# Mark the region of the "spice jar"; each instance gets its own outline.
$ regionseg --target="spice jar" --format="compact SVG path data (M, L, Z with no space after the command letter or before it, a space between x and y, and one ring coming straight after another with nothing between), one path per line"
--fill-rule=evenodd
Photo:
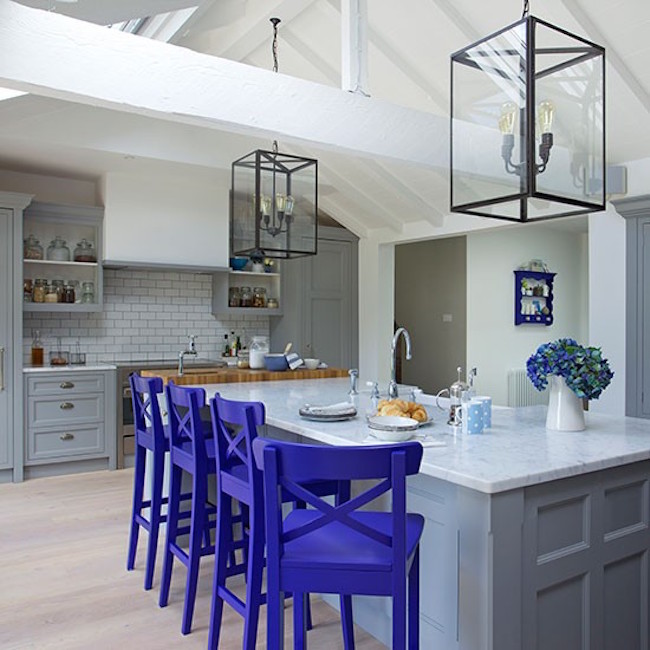
M244 287L241 287L240 304L241 307L253 307L253 294L251 291L250 287Z
M263 287L255 287L253 295L253 307L260 308L266 308L267 302L266 289Z
M59 295L56 287L52 284L47 286L47 287L44 299L44 303L55 303L59 302Z
M32 279L25 278L23 282L24 292L24 302L32 302L33 288L33 284Z
M269 298L267 302L267 307L270 308L277 309L279 306L278 300L275 298Z
M75 262L97 262L97 256L93 244L84 238L76 245L73 258Z
M66 244L66 241L59 236L56 236L54 240L52 240L47 250L47 259L53 261L65 262L70 260L70 250Z
M63 302L69 304L75 303L75 291L74 287L67 283L64 287Z
M51 283L55 290L57 294L57 302L64 302L65 289L65 285L62 279L53 279Z
M229 307L241 307L241 295L239 287L229 287Z
M33 302L38 303L42 303L45 301L45 297L47 286L47 280L43 279L35 279L33 288L32 297Z
M29 260L43 260L43 248L40 244L39 240L35 238L34 234L30 234L24 241L24 259Z

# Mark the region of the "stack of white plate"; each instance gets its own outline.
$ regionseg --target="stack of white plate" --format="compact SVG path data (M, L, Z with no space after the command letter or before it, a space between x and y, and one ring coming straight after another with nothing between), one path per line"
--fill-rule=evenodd
M356 417L357 411L355 407L347 401L335 404L318 406L314 405L305 405L299 409L299 415L306 419L323 422L327 421L331 422L348 420Z

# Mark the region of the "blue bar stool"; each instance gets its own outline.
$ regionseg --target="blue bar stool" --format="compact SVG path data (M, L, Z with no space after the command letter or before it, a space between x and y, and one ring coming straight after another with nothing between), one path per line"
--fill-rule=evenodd
M243 650L255 650L260 606L266 603L266 594L262 592L262 577L265 564L264 551L265 545L263 479L253 460L252 443L257 437L257 427L265 424L265 409L263 403L226 400L217 393L210 401L217 469L217 519L216 552L209 639L208 647L215 650L218 646L224 601L244 618ZM349 483L333 480L310 485L310 489L320 495L337 495L337 501L349 500ZM226 586L227 578L242 573L246 575L246 598L244 602ZM350 597L343 597L342 609L351 615L344 626L345 649L353 648L353 640ZM242 516L243 539L233 539L233 501L238 502ZM306 506L303 500L285 493L280 500L287 502L295 502L298 508ZM243 560L238 564L233 563L232 558L236 549L242 549ZM311 628L307 599L306 626Z
M216 512L216 508L207 502L208 476L216 473L213 443L207 446L200 417L200 407L205 404L205 393L203 389L177 386L170 382L165 389L169 419L170 451L170 481L166 544L159 604L162 608L168 604L173 562L174 558L179 559L187 568L186 586L181 630L183 634L189 634L191 628L199 574L200 558L214 553L215 547L211 540L210 532L216 525L215 519L210 519ZM189 528L179 528L181 496L181 487L183 471L192 476L192 497ZM189 550L185 550L180 544L178 536L189 532Z
M284 646L283 594L288 591L294 593L294 648L306 648L306 635L302 595L309 592L390 596L392 600L393 650L419 650L419 544L425 520L421 515L406 513L406 476L419 472L423 449L417 442L357 447L332 447L288 443L259 438L252 442L256 464L263 470L266 513L268 610L267 650L281 650ZM314 479L327 480L381 480L347 502L333 506L312 493L303 482ZM310 505L313 509L293 510L284 517L279 490L285 490ZM392 491L392 508L390 512L364 511L360 509L388 491Z
M129 378L134 418L135 450L134 487L127 562L127 570L133 570L135 565L139 531L141 527L149 533L144 586L146 591L152 589L160 525L168 519L161 509L169 500L162 495L165 456L169 451L169 440L163 425L158 402L158 395L164 391L161 378L142 378L134 372ZM151 499L144 500L145 475L147 450L153 455L149 470L151 484ZM148 510L148 516L144 514L143 510ZM190 498L187 494L181 498Z

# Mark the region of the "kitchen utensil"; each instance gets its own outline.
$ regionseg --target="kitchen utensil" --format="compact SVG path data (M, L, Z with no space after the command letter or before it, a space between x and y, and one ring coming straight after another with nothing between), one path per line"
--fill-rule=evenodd
M448 424L455 426L460 425L460 421L456 416L456 409L461 403L462 393L469 389L469 385L461 380L462 367L457 367L458 378L457 381L452 384L449 389L443 389L436 394L436 404L441 410L445 410L445 407L440 405L439 399L445 392L449 397L449 413Z
M306 358L308 359L304 359L304 363L305 367L309 370L313 370L317 369L320 363L320 359Z
M248 262L248 257L230 257L230 265L233 270L240 271L244 269Z
M284 354L279 354L266 354L264 357L264 363L267 370L272 371L284 371L288 369L288 365L286 357Z
M292 347L292 342L288 342L284 350L284 355L288 355Z

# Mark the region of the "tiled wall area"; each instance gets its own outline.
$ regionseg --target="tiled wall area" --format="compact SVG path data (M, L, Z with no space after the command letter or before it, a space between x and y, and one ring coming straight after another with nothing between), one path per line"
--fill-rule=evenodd
M50 350L56 349L58 336L63 350L75 351L78 339L81 351L86 353L88 363L129 359L139 360L176 359L179 351L186 348L189 334L197 334L197 347L200 358L219 358L224 346L224 335L234 331L247 339L254 335L269 335L269 318L264 316L249 316L218 320L211 312L212 276L205 274L124 270L104 270L104 309L98 313L24 313L24 360L28 366L33 330L39 330L45 346L46 362Z

